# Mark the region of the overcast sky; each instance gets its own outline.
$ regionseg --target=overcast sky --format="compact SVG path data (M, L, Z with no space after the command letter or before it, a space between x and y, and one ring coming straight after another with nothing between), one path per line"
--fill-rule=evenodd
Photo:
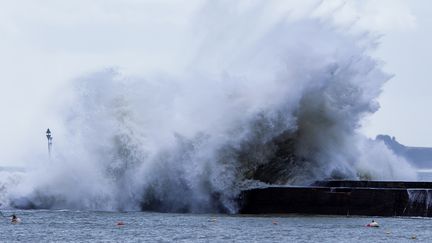
M95 0L91 1L83 0L64 1L48 0L43 1L7 0L0 0L0 109L2 116L0 120L0 164L9 164L13 161L25 159L22 155L28 150L38 149L43 150L46 142L43 133L47 126L54 128L58 126L54 109L50 102L62 102L61 90L66 89L69 81L90 72L109 67L118 67L126 74L139 75L161 66L170 66L170 55L181 55L177 45L181 45L181 32L188 23L188 17L196 13L203 1L181 1ZM432 103L430 75L432 52L432 2L428 0L397 0L339 1L326 1L326 7L322 11L342 6L335 15L335 22L345 22L356 20L355 25L381 34L380 45L373 54L385 63L385 70L395 76L385 86L384 91L380 99L381 109L365 121L361 131L371 138L379 134L389 134L395 136L402 144L420 146L432 146L432 115L430 106ZM310 7L318 1L311 0L307 5L302 1L274 1L275 12L285 4L298 9ZM178 42L171 41L174 36L178 36ZM163 50L157 47L166 42Z
M431 108L432 102L432 81L431 77L432 51L432 2L427 0L411 0L405 2L406 6L405 11L412 17L404 16L412 21L402 28L392 29L392 25L381 30L384 35L376 54L386 63L385 70L395 76L385 85L384 91L380 99L381 109L375 114L371 118L364 129L369 136L374 136L377 134L387 134L394 135L402 143L407 145L426 146L432 147L432 112ZM391 3L386 7L391 8Z

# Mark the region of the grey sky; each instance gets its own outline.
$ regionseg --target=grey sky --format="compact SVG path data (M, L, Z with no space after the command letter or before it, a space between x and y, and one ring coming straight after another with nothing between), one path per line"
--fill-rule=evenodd
M0 109L2 116L0 123L0 145L2 149L0 156L0 164L10 164L28 159L24 155L29 150L45 151L44 129L49 126L56 130L57 123L55 106L49 104L54 100L60 103L65 97L61 91L67 89L69 81L86 73L108 67L120 67L126 74L139 75L163 66L170 67L170 55L181 56L182 31L187 27L189 21L187 17L194 14L202 1L187 1L187 5L181 1L143 1L129 0L125 1L105 0L87 1L83 0L67 1L30 1L20 0L14 1L0 0ZM384 34L380 45L374 54L385 62L385 69L396 76L386 84L380 101L382 109L365 121L362 131L371 137L381 133L395 135L403 144L423 146L432 146L432 116L429 106L432 102L429 68L432 55L432 32L432 3L427 0L397 1L371 1L333 1L321 11L332 11L334 6L343 6L344 10L336 13L335 22L345 22L356 21L357 26ZM303 1L289 1L288 5L296 6L296 9L307 8ZM288 1L275 1L275 12ZM158 47L165 41L163 50Z
M421 146L432 146L432 115L431 110L432 98L431 94L432 88L432 82L430 73L432 54L432 11L432 3L428 1L414 0L416 1L407 1L410 8L410 11L415 19L414 25L407 28L385 32L380 45L377 51L377 55L386 63L385 70L395 75L386 85L383 93L380 99L381 107L380 111L373 115L366 125L366 133L371 136L381 133L394 135L402 144Z

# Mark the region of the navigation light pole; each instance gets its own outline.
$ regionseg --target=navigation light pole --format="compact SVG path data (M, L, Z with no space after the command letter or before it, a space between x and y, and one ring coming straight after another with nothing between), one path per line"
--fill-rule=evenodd
M49 158L51 158L51 154L52 142L53 137L51 136L51 132L49 128L48 128L46 132L46 136L48 140L48 150Z

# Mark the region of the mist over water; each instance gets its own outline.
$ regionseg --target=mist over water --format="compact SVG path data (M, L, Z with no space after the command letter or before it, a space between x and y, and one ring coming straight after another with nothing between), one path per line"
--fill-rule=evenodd
M361 120L379 109L376 99L390 76L382 72L379 62L370 57L368 53L377 40L369 34L355 32L308 13L296 18L282 17L276 20L259 11L262 6L252 6L242 10L218 6L214 12L229 12L222 18L208 14L208 5L196 14L184 35L179 37L178 53L185 54L173 56L176 66L160 69L142 76L130 75L114 68L84 75L72 83L71 99L64 103L59 114L64 130L54 140L54 153L51 161L23 176L19 183L14 183L13 190L8 187L3 203L19 207L89 209L102 210L135 210L144 209L177 212L237 212L236 197L240 190L262 184L307 185L315 180L334 178L382 180L386 179L409 180L415 179L414 171L405 160L395 155L382 143L369 140L358 132Z

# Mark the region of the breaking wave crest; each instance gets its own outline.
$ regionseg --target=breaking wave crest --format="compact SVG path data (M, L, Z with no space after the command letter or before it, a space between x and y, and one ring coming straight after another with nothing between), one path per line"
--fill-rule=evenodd
M304 185L319 179L337 178L362 179L413 179L415 174L407 162L391 153L383 144L369 140L358 132L361 120L380 108L376 100L389 76L381 71L379 63L367 54L375 44L375 39L365 33L356 33L337 27L322 19L305 16L301 18L285 18L272 22L233 11L227 20L212 22L200 15L195 22L207 24L191 31L189 45L181 45L189 54L182 59L174 71L166 70L151 72L140 77L125 74L113 68L87 75L74 82L74 95L61 114L64 126L63 132L55 138L55 152L51 162L31 173L15 188L10 200L11 205L18 207L55 208L77 208L107 210L150 210L184 212L237 212L236 197L241 189L264 184L281 184Z

